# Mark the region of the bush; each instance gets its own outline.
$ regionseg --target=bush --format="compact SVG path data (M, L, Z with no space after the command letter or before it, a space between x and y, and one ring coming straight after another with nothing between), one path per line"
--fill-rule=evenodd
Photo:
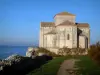
M62 47L64 48L60 48L58 54L61 55L81 55L85 54L86 50L82 48L76 48L70 49L72 48Z
M64 48L60 48L58 52L59 55L70 55L71 53L71 49L66 47L62 47Z
M91 45L89 50L88 51L88 55L95 61L99 64L100 64L100 42L96 42L98 43Z
M46 53L44 54L55 57L60 56L56 54L55 53L50 51L45 48L41 48L43 47L39 48L38 49L36 52L36 54L42 53Z
M12 65L8 65L2 66L1 64L1 67L3 67L3 70L0 71L0 75L25 75L31 71L37 68L38 68L49 61L50 60L52 60L52 57L50 56L45 56L47 55L41 56L36 56L33 60L32 58L19 56L18 55L16 56L14 56L14 58L17 57L18 60L20 58L24 60L20 60L20 62L13 63ZM7 62L12 61L13 56L12 58L11 56L10 60L6 60L4 63L6 64ZM15 60L16 60L16 59L15 58ZM2 61L3 61L3 60L2 59Z
M82 48L73 48L72 51L74 54L75 55L84 55L86 51L86 49Z

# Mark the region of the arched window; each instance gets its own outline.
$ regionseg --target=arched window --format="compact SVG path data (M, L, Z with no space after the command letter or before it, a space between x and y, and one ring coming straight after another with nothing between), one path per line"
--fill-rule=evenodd
M67 40L71 39L70 38L70 35L68 33L67 35Z

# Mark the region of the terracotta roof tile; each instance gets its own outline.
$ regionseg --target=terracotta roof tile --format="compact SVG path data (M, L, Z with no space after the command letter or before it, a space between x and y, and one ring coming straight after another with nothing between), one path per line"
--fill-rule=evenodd
M75 16L75 15L68 12L63 12L56 14L54 17L57 15L66 15Z
M84 27L89 27L89 24L87 23L77 23L73 24L75 23L68 21L66 21L56 26L71 26Z
M87 23L74 23L79 27L89 27L89 24Z
M51 34L56 34L56 32L55 31L51 31L47 33L44 35Z
M55 26L54 22L41 22L41 27L54 27Z
M67 26L72 25L70 26L74 25L72 26L76 25L74 23L69 21L66 21L56 26Z

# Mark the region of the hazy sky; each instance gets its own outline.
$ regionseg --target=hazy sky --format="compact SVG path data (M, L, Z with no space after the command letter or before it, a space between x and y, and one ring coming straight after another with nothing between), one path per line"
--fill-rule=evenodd
M53 21L53 16L58 13L63 11L67 11L71 13L76 14L76 22L86 22L90 24L91 30L91 43L95 43L95 42L100 40L100 0L0 0L0 45L33 45L38 44L39 34L39 30L40 22L43 21Z

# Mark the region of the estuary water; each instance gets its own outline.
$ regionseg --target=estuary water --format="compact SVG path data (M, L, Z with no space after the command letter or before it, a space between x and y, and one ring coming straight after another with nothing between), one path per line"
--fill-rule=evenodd
M28 48L28 46L0 46L0 59L4 59L13 54L16 54L24 56L26 55L26 52Z

